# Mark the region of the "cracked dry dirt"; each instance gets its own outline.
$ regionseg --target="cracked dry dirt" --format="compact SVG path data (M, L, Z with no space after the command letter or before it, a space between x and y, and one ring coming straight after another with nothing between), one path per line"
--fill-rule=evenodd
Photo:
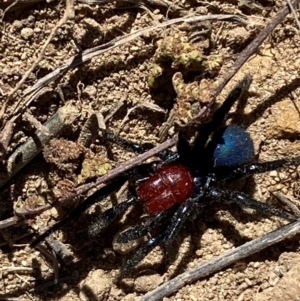
M185 85L194 82L196 77L206 79L202 84L203 94L207 85L213 87L228 70L240 52L284 5L284 1L261 1L261 5L251 1L176 1L174 5L182 5L184 13L215 14L242 14L253 24L248 26L230 22L211 22L211 44L206 35L191 46L199 50L207 64L205 70L189 72L186 61L166 70L166 82L153 84L149 78L157 64L157 40L173 37L187 44L189 31L179 25L155 31L95 58L63 75L52 82L28 108L29 116L18 119L7 154L2 161L4 167L9 156L33 134L39 124L43 124L61 107L69 104L79 113L70 127L44 147L44 151L13 177L1 190L0 221L13 216L14 211L26 204L32 208L40 206L72 191L77 186L115 166L134 155L114 146L110 148L96 135L82 134L89 116L103 116L106 126L126 138L136 141L158 143L174 134L176 127L165 124L174 106L175 93L170 76L176 72L185 73ZM133 300L182 272L285 224L284 220L244 211L234 205L207 209L205 215L188 224L178 240L178 252L175 261L170 263L163 249L157 247L148 255L132 276L116 286L113 282L123 262L130 254L114 244L113 239L120 230L139 220L142 211L138 209L128 213L95 240L88 239L84 230L96 214L126 197L126 187L100 205L95 206L55 235L67 249L68 260L60 267L61 284L47 286L54 278L52 262L38 251L28 248L33 236L25 236L33 230L39 231L63 216L78 200L71 200L1 231L0 270L0 300ZM239 79L249 72L253 77L247 105L232 116L233 121L246 127L254 140L257 159L264 161L283 157L300 155L299 76L299 35L294 16L290 15L275 30L226 87L218 99L219 104ZM208 278L186 286L166 300L300 300L299 274L300 264L299 237L294 237L234 265ZM76 3L75 18L60 28L47 48L44 57L9 103L1 121L2 127L22 97L22 93L39 79L65 63L68 59L82 50L102 44L122 35L148 26L180 15L176 9L170 12L160 7L137 7L131 4L105 4L91 5ZM41 47L63 14L66 3L55 1L49 3L41 2L7 12L1 23L0 65L0 99L3 104L7 95L34 62ZM271 196L271 192L281 191L299 207L299 168L291 167L250 178L237 187L260 200L278 204ZM186 107L188 116L201 106L200 98ZM97 133L97 128L92 126L91 132ZM33 292L34 286L42 289Z

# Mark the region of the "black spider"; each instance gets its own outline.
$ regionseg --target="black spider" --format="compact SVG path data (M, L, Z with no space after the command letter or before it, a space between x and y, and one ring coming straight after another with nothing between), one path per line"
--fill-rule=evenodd
M121 174L90 196L73 210L63 219L56 223L31 243L31 247L34 247L52 233L70 221L75 219L92 205L102 200L121 187L127 180L131 180L131 197L127 200L116 205L102 213L88 229L89 233L94 236L103 231L115 218L123 213L131 206L137 203L142 203L149 218L142 224L137 225L120 234L116 240L122 243L142 237L148 233L157 230L158 226L163 229L141 246L125 264L120 271L120 278L124 277L135 266L156 246L163 243L167 247L171 245L179 231L190 216L201 213L204 206L213 202L218 203L236 203L243 208L251 208L268 215L275 215L290 220L294 220L295 216L283 210L253 199L245 193L219 188L220 184L230 182L251 175L277 169L287 165L300 165L300 156L259 163L252 163L254 155L253 142L246 131L236 125L224 126L229 111L232 106L243 94L243 90L249 86L252 79L248 74L235 88L220 107L214 114L211 121L203 125L199 130L192 148L186 140L180 139L175 153L170 151L161 155L162 160L154 163L143 164ZM105 132L107 139L121 145L125 148L138 152L144 152L149 146L135 144Z

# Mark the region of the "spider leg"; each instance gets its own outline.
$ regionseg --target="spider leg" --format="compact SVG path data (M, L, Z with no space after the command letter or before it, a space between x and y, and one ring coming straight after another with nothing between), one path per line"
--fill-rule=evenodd
M273 161L258 163L249 164L237 167L229 171L227 169L223 174L221 170L219 174L217 171L217 179L225 182L228 182L240 179L244 177L249 176L255 174L263 173L269 171L292 165L300 165L300 156L292 158L275 160Z
M252 81L252 77L250 74L246 74L243 79L239 82L237 84L227 97L220 107L216 111L213 116L212 121L207 124L207 128L211 131L209 132L215 131L216 127L221 126L224 121L225 121L230 110L234 103L236 102L243 97L245 92L249 87Z
M132 141L122 138L105 129L101 129L103 136L104 139L108 141L116 144L120 146L126 150L136 153L141 154L153 148L155 146L151 143L136 143ZM178 159L178 154L173 152L169 150L165 150L157 154L158 157L163 160L167 160L167 162L176 161L174 160Z
M167 229L156 237L151 239L141 247L138 250L125 264L122 268L119 278L122 278L127 275L129 271L141 261L153 248L162 243L165 243L166 248L170 250L170 247L176 236L186 221L191 215L195 210L195 205L197 201L202 195L198 195L195 197L189 199L180 206L177 210L173 216L169 225ZM127 234L133 235L130 237L131 239L134 235L134 239L138 238L145 235L150 230L145 227L137 227L137 232L131 231ZM152 218L149 225L152 226L152 224L156 226L158 222L163 222L168 215L168 212L163 212ZM127 230L121 238L122 242L125 242L129 240L126 234Z
M172 217L170 223L165 232L164 238L164 242L166 246L166 248L170 250L171 246L175 239L177 235L185 223L188 218L195 212L195 206L196 202L204 195L200 194L202 195L197 195L196 197L190 198L180 205L180 206Z
M156 227L157 227L163 224L169 216L171 212L170 210L166 211L163 211L156 215L148 218L145 222L144 224L135 226L130 228L124 232L120 233L117 238L117 242L120 243L127 243L128 241L138 239L144 236Z
M127 200L120 203L107 210L98 216L88 228L88 232L89 236L94 237L99 234L104 230L120 215L126 211L126 210L137 202L137 198L134 196Z
M108 196L113 192L118 189L126 182L126 178L119 178L113 181L100 189L91 195L84 201L75 208L64 218L57 222L36 238L30 245L31 248L36 246L47 237L68 223L77 218L86 210L94 204L102 200Z
M210 187L206 194L207 197L212 200L219 203L221 202L228 203L236 203L242 208L250 208L262 213L266 215L273 215L289 220L293 220L298 219L294 215L287 212L279 208L277 208L269 204L260 202L252 198L248 195L244 193L236 191L232 191L219 189L214 187Z
M66 217L57 222L46 230L33 241L29 246L34 247L47 237L59 229L73 220L77 218L85 211L89 208L96 203L101 201L107 197L116 190L120 188L126 181L130 179L136 175L143 174L148 175L149 171L153 169L153 163L146 163L139 166L133 168L121 174L103 187L98 190L88 197L68 214Z
M126 150L140 154L141 154L153 148L154 146L153 144L149 143L136 143L132 141L130 141L114 134L114 133L110 131L105 129L101 129L102 133L104 139L120 146Z
M202 153L204 149L209 137L217 128L221 126L226 119L227 115L234 103L243 97L244 93L249 87L252 81L252 77L248 73L235 87L230 93L222 104L215 112L213 116L211 121L207 123L200 127L199 132L195 141L194 149L194 153L198 156Z
M162 242L164 237L164 233L161 233L161 234L151 239L146 243L140 247L132 257L128 260L126 262L121 269L120 273L119 274L118 279L120 279L124 278L133 267L134 267L148 254L157 246Z

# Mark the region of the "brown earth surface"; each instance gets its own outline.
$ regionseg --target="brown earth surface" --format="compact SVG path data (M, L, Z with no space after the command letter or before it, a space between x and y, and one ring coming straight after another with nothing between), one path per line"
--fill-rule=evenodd
M97 134L96 122L86 123L95 117L120 136L138 142L150 142L156 144L171 137L178 129L178 125L166 126L166 121L174 107L175 123L187 122L204 103L207 89L215 87L226 74L238 55L287 2L285 1L202 1L184 0L175 2L169 9L155 3L167 1L147 1L141 6L125 1L108 4L75 4L74 17L60 27L49 43L41 60L9 100L8 95L35 62L51 32L64 14L65 2L41 1L25 6L23 0L3 15L7 2L0 3L2 10L0 56L0 101L7 106L1 110L1 123L2 129L12 113L25 104L24 93L40 79L64 64L70 58L84 50L106 43L113 39L146 27L189 14L237 14L248 19L249 25L218 21L205 24L204 29L210 29L192 44L188 36L197 29L179 24L149 32L131 41L95 57L90 61L71 69L47 85L16 121L8 147L1 158L2 170L6 169L12 153L39 129L47 135L51 136L42 125L62 106L76 111L75 121L43 147L43 152L38 155L1 188L0 221L9 218L23 208L37 208L73 191L75 187L91 180L135 155L116 146L109 147ZM59 284L53 286L54 272L52 259L29 246L34 234L63 217L79 201L73 199L34 216L22 219L15 225L1 230L0 269L1 273L0 300L134 300L177 275L287 223L282 219L244 211L235 205L207 208L204 215L189 223L178 238L178 251L174 262L170 263L162 247L155 248L132 273L131 277L116 285L114 281L122 264L131 254L128 250L116 245L113 240L117 233L130 225L140 222L141 210L131 210L96 239L88 239L85 230L97 213L126 198L126 186L105 201L94 206L54 235L62 244L65 260L59 263ZM298 98L299 90L300 43L299 30L291 13L272 33L226 87L218 99L219 104L237 82L247 73L253 76L248 101L244 109L239 108L228 120L243 125L253 137L257 159L263 161L299 155L300 143L299 136L300 122ZM299 274L300 270L299 236L271 247L203 280L187 285L165 300L240 300L300 300ZM281 192L299 206L299 168L293 166L249 178L236 188L248 193L259 200L280 206L272 196L272 192ZM195 87L197 96L193 100L189 94L197 78L204 79ZM167 67L162 63L166 49L175 55L168 54L172 64ZM189 50L200 69L196 69L184 51L187 45ZM170 78L176 72L183 73L183 81L179 76L174 88ZM156 70L165 72L164 82L157 80Z

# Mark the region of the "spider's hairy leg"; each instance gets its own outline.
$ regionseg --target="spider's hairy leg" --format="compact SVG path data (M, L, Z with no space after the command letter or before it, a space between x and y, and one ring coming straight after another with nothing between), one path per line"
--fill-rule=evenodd
M63 226L67 224L73 220L77 218L85 211L89 208L96 203L101 201L107 197L112 193L117 190L129 180L135 176L141 174L148 175L149 171L153 171L153 165L158 164L156 162L152 163L146 163L139 166L134 167L127 171L122 173L103 187L98 190L88 197L81 203L75 208L64 218L48 228L48 229L36 238L29 246L34 247L50 235L61 228Z
M113 192L121 187L125 183L127 179L122 177L123 178L118 178L114 180L91 195L84 201L71 211L66 217L61 220L57 222L36 238L30 245L30 247L34 247L38 245L42 241L50 235L61 228L63 226L67 224L73 220L77 218L86 210L94 204L102 200L108 196Z
M124 149L135 153L141 154L146 152L153 148L156 146L151 143L138 143L128 140L116 135L112 132L108 130L104 129L101 129L103 137L103 138L109 142L116 144L120 146ZM169 162L174 161L178 158L178 154L173 152L169 150L165 150L157 154L158 157L163 160L167 160Z
M161 244L163 240L164 236L164 232L151 239L146 243L142 245L130 259L126 261L126 262L121 269L121 270L117 279L117 281L123 278L128 275L129 271L134 267L148 254L157 246Z
M149 143L136 143L132 141L130 141L119 136L114 134L113 132L106 129L101 129L102 134L104 139L109 142L116 144L120 146L124 149L135 153L141 154L153 148L154 146L153 144Z
M220 202L225 203L234 203L238 204L242 208L250 208L255 210L263 214L271 216L274 215L292 221L298 219L294 215L290 213L279 208L277 208L269 204L260 202L252 198L248 195L244 193L236 191L232 191L220 189L211 186L207 192L206 196L213 201L220 203Z
M150 232L156 227L158 227L166 223L166 221L170 216L172 210L167 210L169 211L163 211L154 216L149 217L145 222L145 223L141 225L137 225L130 228L124 232L120 233L117 238L117 242L120 243L126 243L131 240L135 240L140 238L144 236Z
M196 139L194 149L195 153L198 154L202 152L210 135L218 128L221 126L226 119L229 112L234 103L243 97L244 93L249 87L252 81L252 75L247 74L235 87L229 94L225 100L219 108L215 112L213 116L211 121L207 123L200 127L199 132Z
M168 227L165 232L164 238L164 242L168 250L172 250L172 244L174 241L177 235L189 217L195 212L196 206L195 206L197 201L204 195L200 194L195 197L191 198L190 198L180 205L180 206L172 217L172 218Z
M171 251L171 246L175 238L188 218L192 215L195 210L196 203L203 195L198 195L193 198L189 199L180 206L176 211L171 220L167 229L157 236L151 239L146 243L142 246L138 250L125 264L122 268L120 274L119 279L127 275L130 270L134 267L155 247L160 244L164 243L168 251ZM121 234L121 239L118 237L118 241L126 242L134 237L134 239L144 236L149 230L145 227L139 226L141 227L133 227L137 230L135 232L129 230ZM157 226L157 222L161 223L166 220L166 217L169 217L171 210L160 213L149 221L147 225L152 226L151 224L155 222L155 226Z
M239 82L229 94L225 100L220 107L216 111L213 116L212 121L209 123L213 123L213 127L214 129L222 124L226 119L229 112L234 103L241 99L249 88L252 81L252 77L250 74L246 74L243 79Z
M240 179L244 177L252 175L266 172L293 165L300 165L300 156L296 157L283 159L280 159L272 161L258 163L248 164L243 165L235 168L228 171L223 174L223 173L218 174L218 179L224 182L228 182Z
M104 230L119 216L126 211L126 210L137 202L137 198L134 196L127 200L120 203L107 210L98 216L88 228L88 232L89 236L94 237L99 234Z

